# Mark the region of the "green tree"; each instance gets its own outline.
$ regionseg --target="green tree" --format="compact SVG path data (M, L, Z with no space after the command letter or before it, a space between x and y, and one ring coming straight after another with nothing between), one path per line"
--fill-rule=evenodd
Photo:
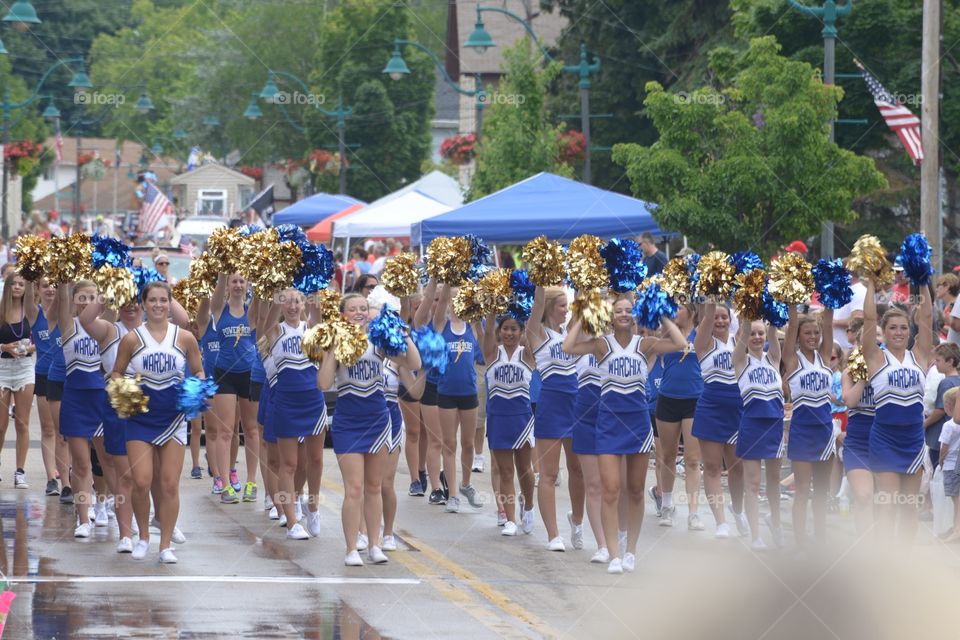
M614 146L613 160L625 168L635 195L658 204L655 217L662 228L678 231L690 237L695 246L717 248L730 251L752 248L761 253L771 253L787 239L815 235L824 219L847 223L857 217L852 208L855 198L886 186L886 180L870 160L827 141L827 123L835 117L842 90L823 85L811 65L782 57L774 37L753 39L748 50L739 54L724 47L711 52L711 68L718 86L705 86L687 94L666 92L657 82L648 83L645 106L661 138L651 146L625 144Z
M572 177L572 168L558 161L559 144L558 135L565 127L552 125L546 106L546 89L560 72L561 64L555 63L543 67L541 54L533 52L529 42L524 40L504 52L504 76L494 94L483 123L482 134L476 158L476 171L472 179L467 199L475 200L543 171Z

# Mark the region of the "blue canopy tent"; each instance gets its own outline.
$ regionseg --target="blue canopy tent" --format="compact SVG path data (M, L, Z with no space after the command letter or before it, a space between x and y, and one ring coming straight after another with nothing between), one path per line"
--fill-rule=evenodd
M304 226L312 226L321 220L356 204L367 204L363 202L346 195L337 195L322 193L318 193L297 202L276 213L273 217L272 224L276 226L282 224L292 224Z
M660 230L651 214L656 205L549 173L543 172L444 214L423 220L412 227L411 244L423 247L436 237L475 234L491 244L522 244L540 235L556 240L568 241L583 234L593 234L604 238L630 236L649 231L656 236L674 235Z

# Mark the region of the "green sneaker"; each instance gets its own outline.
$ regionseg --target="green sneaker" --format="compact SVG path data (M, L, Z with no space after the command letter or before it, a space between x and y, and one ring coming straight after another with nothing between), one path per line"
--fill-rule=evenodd
M243 494L243 502L255 502L257 499L258 492L256 483L251 482L247 482L244 487Z
M236 491L230 485L226 485L220 495L221 499L221 503L228 504L234 504L239 503L240 499Z

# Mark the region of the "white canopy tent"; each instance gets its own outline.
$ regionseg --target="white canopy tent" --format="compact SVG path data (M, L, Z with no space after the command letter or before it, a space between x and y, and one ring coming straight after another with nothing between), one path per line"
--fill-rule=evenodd
M373 203L355 213L333 222L333 238L402 237L409 237L412 225L423 220L450 211L452 207L418 191L411 191L381 203Z

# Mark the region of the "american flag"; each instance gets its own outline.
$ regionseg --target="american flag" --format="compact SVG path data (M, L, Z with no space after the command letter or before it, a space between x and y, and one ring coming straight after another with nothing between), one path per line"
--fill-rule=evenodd
M144 234L152 234L162 229L165 215L173 210L169 200L151 181L144 180L144 195L139 218L139 233Z
M920 127L921 121L895 97L871 74L864 69L862 74L868 89L872 95L875 103L888 126L896 133L915 165L919 165L923 158Z

